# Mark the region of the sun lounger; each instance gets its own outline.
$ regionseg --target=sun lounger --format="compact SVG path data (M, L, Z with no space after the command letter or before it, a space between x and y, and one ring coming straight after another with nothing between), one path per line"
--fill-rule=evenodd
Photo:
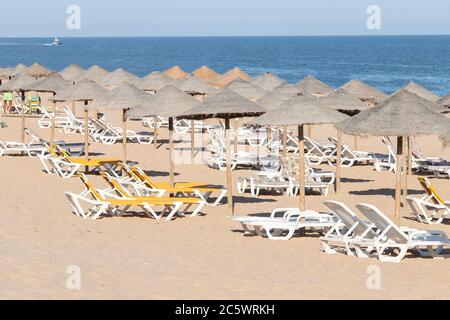
M44 107L38 107L39 112L43 115L42 116L38 121L38 124L40 128L45 129L51 128L53 115L48 112ZM55 127L58 128L63 128L67 126L70 126L71 122L71 119L67 116L55 116Z
M91 218L95 220L102 216L107 214L116 215L122 215L131 207L140 207L148 217L157 219L158 220L167 213L167 219L171 219L176 215L186 199L154 197L147 197L144 199L139 199L116 197L108 197L105 192L96 189L90 182L84 174L80 173L78 175L85 186L85 190L79 194L71 192L64 192L75 214L86 219ZM163 208L157 212L154 208ZM90 206L85 209L86 205Z
M445 201L438 192L428 179L420 177L418 179L422 187L423 187L427 194L420 198L413 197L411 196L407 197L407 201L410 208L417 219L421 222L429 224L437 224L442 223L445 218L450 218L450 201Z
M170 193L180 196L184 196L197 197L203 200L209 206L218 206L228 191L222 186L216 186L198 182L189 182L175 183L174 187L171 187L169 183L163 183L157 182L150 178L142 169L137 166L129 167L125 164L121 164L121 167L136 183L134 187L137 191L143 187L151 191L157 191L161 192L161 196Z
M353 165L364 164L372 164L376 162L382 161L386 161L389 157L386 155L371 152L359 151L355 151L351 149L348 145L342 143L341 148L342 148L341 155L341 167L352 167ZM337 139L329 137L329 141L334 145L337 151Z
M112 189L107 191L110 194L111 190L112 191L118 196L125 199L136 199L145 201L147 200L153 203L158 203L158 200L154 199L167 199L164 201L173 201L175 200L181 202L185 208L183 209L180 207L178 211L170 214L166 219L167 220L173 219L173 215L177 213L184 216L187 211L193 206L195 206L195 208L190 215L192 217L197 216L201 211L206 204L206 201L202 199L193 197L182 197L178 196L165 198L161 196L157 197L153 196L137 196L130 193L127 188L121 185L120 181L113 178L106 172L99 173L103 176ZM161 216L153 215L155 219L160 219ZM111 195L113 197L115 195Z
M351 210L343 203L335 201L326 201L324 204L332 214L336 215L340 222L331 228L321 239L321 241L324 251L329 254L334 254L340 251L344 251L347 255L361 257L368 257L373 250L373 247L368 243L365 247L363 239L369 239L371 241L377 237L374 226L363 221Z
M408 251L414 251L419 253L423 257L436 257L440 255L444 249L450 246L449 240L445 232L441 231L421 230L401 228L394 224L389 218L373 205L365 204L358 204L357 207L363 214L378 230L378 236L373 239L362 239L366 245L370 244L374 249L379 260L385 262L400 262L406 255Z
M273 240L289 240L294 236L295 232L300 230L307 231L311 231L325 233L338 222L335 216L327 214L323 214L308 210L304 212L300 212L298 209L292 208L294 209L280 209L273 212L270 218L258 217L233 217L232 220L240 223L246 233L261 236ZM282 213L282 217L276 216Z

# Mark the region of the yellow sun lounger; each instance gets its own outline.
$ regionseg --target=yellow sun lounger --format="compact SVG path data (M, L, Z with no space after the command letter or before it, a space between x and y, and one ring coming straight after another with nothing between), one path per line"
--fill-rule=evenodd
M450 201L445 201L428 179L423 177L418 177L419 182L427 194L423 198L407 197L407 201L413 213L420 222L431 224L438 224L442 222L446 218L450 217Z
M205 201L208 206L215 206L219 205L221 201L227 193L227 190L221 186L211 186L200 183L176 183L174 187L171 187L169 183L158 183L152 180L142 169L137 166L129 167L127 165L121 164L122 169L132 178L136 181L145 185L148 189L164 190L168 193L182 194L188 196L186 195L191 195L199 197ZM211 195L218 193L216 199L209 202Z
M183 204L183 199L172 198L152 197L141 198L141 199L117 197L108 197L108 194L95 188L83 173L77 173L86 188L82 193L78 194L70 192L64 192L72 208L77 215L86 219L88 218L97 219L102 215L108 213L115 215L121 215L127 211L130 207L134 206L141 207L147 216L159 220L166 213L168 213L167 221L171 219L176 215ZM82 201L93 206L92 208L85 210L82 205ZM163 208L158 215L153 207L163 207Z
M96 167L101 166L106 163L111 164L118 164L122 162L121 160L114 158L96 158L88 160L82 157L71 157L64 149L57 145L55 147L56 150L52 150L51 146L50 149L49 147L50 152L56 156L59 154L65 159L70 162L73 163L81 164L83 166L92 166Z
M196 216L205 205L206 201L198 198L192 197L165 197L143 196L136 196L132 194L115 179L105 172L101 172L102 177L107 181L111 188L119 197L133 199L145 201L149 199L152 201L157 202L161 199L164 199L161 201L178 201L182 202L186 206L183 211L183 215L192 205L197 205L196 209L192 211L191 217Z

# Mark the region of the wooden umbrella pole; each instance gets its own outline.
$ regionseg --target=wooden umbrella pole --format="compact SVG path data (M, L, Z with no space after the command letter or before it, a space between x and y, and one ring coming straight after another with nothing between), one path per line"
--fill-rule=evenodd
M401 181L402 161L402 157L403 139L401 136L397 137L397 148L396 163L395 196L395 223L400 224L401 217L400 216L400 209L401 187Z
M25 139L25 131L24 133L25 127L25 95L24 91L21 91L21 100L22 106L21 121L20 143L24 143Z
M335 189L336 193L340 193L341 183L341 163L342 143L342 134L340 130L338 130L337 133L337 143L336 162L336 184Z
M305 211L306 202L305 195L305 169L304 148L304 129L303 125L299 126L298 127L299 151L299 183L300 207L300 211L303 212Z
M312 125L308 125L307 130L308 137L311 138L312 136Z
M51 134L50 143L52 148L54 147L55 143L55 129L56 111L56 103L54 100L52 103L52 111L51 128ZM54 93L53 96L55 95Z
M88 119L89 113L89 112L87 108L88 102L89 101L85 101L84 104L85 108L84 109L84 134L85 154L85 160L88 161L89 161L89 132L88 125L89 117ZM86 173L89 171L89 167L87 166L85 166L85 171Z
M412 141L412 137L408 137L408 175L411 176L412 174L412 166L413 154Z
M227 186L228 208L228 212L230 216L234 216L233 194L232 182L231 163L231 159L230 132L230 119L226 117L225 122L225 136L226 150L226 154Z
M402 164L403 168L402 173L403 177L401 178L403 179L402 186L403 189L402 194L402 201L401 206L404 207L406 206L406 199L408 191L407 176L408 176L407 161L407 148L409 148L408 144L408 140L407 137L403 137L402 152Z
M72 113L76 118L76 101L72 101L71 108Z
M128 109L123 109L122 120L122 160L125 165L127 162L127 124L125 114L127 110Z
M170 182L170 186L173 187L174 187L174 170L173 151L173 118L171 117L169 117L169 168Z
M154 148L157 149L158 141L158 131L157 120L157 116L154 116L153 118L154 132L153 130L154 134Z
M235 155L238 151L238 137L239 125L239 121L238 119L234 119L234 136L233 134L234 140L234 153Z
M191 120L191 164L194 164L195 152L195 120Z

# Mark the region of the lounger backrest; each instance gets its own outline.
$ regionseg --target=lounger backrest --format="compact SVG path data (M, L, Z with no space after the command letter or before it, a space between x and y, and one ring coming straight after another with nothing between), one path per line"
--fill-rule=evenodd
M77 173L81 180L85 186L90 192L95 199L101 201L105 201L105 199L100 195L87 178L84 173Z
M367 219L376 226L385 237L390 240L400 244L405 244L408 242L408 238L406 234L383 213L379 209L372 205L366 204L359 204L356 206Z
M427 178L422 177L418 177L418 179L422 187L424 188L428 195L432 197L433 201L437 204L443 204L446 202L445 201L440 195L437 191L436 189Z
M134 174L143 182L147 184L150 188L157 189L156 185L155 184L142 169L136 166L131 168Z
M119 183L114 179L106 172L100 172L100 173L107 183L116 191L119 196L126 197L132 197L132 196L125 188L124 189L120 183Z
M362 235L367 232L369 227L353 213L354 212L343 203L335 201L327 201L323 203L327 208L339 218L348 230L354 227L353 232L356 235ZM369 234L372 235L371 231Z
M392 144L392 143L388 137L383 137L382 139L383 143L387 146L389 152L389 156L393 158L391 159L394 161L396 161L396 156L394 148Z
M70 156L61 146L57 145L55 145L55 149L62 154L63 157L70 162L72 162L72 160Z

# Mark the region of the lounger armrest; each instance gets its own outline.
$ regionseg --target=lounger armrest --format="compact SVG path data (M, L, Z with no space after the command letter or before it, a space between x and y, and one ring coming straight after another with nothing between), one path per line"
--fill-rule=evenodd
M279 208L272 211L271 218L278 217L276 216L281 216L284 218L286 218L289 213L293 213L295 211L299 212L299 209L297 208Z

